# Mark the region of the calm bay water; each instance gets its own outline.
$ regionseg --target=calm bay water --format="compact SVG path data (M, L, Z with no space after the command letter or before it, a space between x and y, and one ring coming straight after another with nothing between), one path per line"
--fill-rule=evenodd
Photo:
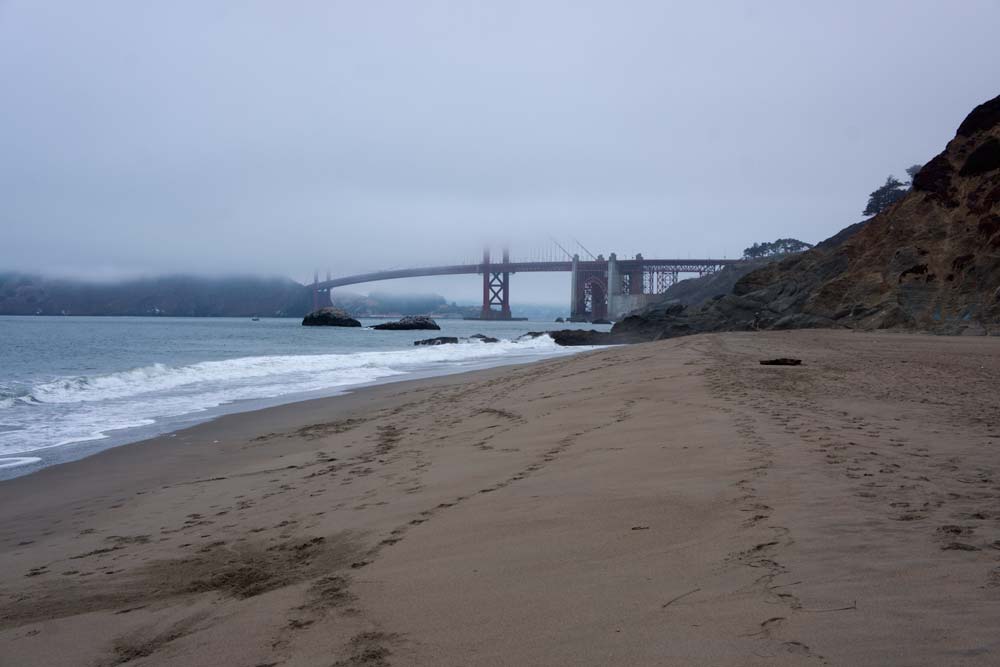
M440 320L442 331L378 331L367 328L378 320L363 320L364 328L301 327L299 320L288 319L182 318L0 317L0 479L26 474L47 465L80 458L100 450L180 428L222 414L337 393L366 384L442 374L569 354L581 348L559 348L547 337L522 341L516 340L528 331L581 326L534 322L491 322ZM413 340L440 335L466 337L478 332L501 339L500 343L463 342L457 345L414 347Z

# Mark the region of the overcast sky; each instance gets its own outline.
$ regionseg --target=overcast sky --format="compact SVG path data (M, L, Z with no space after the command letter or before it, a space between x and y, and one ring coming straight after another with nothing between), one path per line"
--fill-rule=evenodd
M0 0L0 268L103 277L174 272L280 274L307 281L315 267L340 275L383 268L450 262L475 256L484 240L509 240L515 257L554 236L568 244L574 237L594 252L670 257L737 255L754 241L793 236L813 243L860 219L868 193L886 178L939 153L970 108L1000 93L1000 1L870 2L544 2L380 2L133 2ZM567 276L515 277L513 300L558 301L569 288ZM381 289L443 292L449 298L475 298L479 288L474 276L372 286Z

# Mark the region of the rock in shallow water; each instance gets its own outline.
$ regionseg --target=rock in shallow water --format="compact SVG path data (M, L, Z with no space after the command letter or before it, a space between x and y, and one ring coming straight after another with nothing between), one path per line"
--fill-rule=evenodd
M456 337L441 336L443 337L438 337L414 341L414 346L431 346L447 344L457 344L460 340Z
M351 317L344 311L340 309L331 307L325 307L307 314L303 319L302 326L324 326L347 327L360 327L361 323L357 320Z
M602 332L594 330L582 330L569 329L565 330L538 332L529 332L523 335L520 339L531 339L546 335L552 338L560 346L582 346L611 345L638 342L642 342L642 338L625 335L614 335L608 332Z
M426 316L407 316L395 322L387 322L375 325L371 328L379 330L440 330L440 326L431 318Z

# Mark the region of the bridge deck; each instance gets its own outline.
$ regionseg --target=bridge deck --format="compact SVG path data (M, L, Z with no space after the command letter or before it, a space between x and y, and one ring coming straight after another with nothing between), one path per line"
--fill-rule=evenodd
M480 274L484 272L484 264L461 264L380 271L343 277L321 282L315 286L319 289L328 289L350 285L386 280L406 278L449 275ZM697 272L714 269L735 263L740 260L724 259L644 259L617 259L618 270L623 273L638 271L688 272ZM535 272L571 272L573 265L571 261L549 261L547 262L524 262L492 263L488 265L490 270L496 272L522 273ZM607 270L608 260L578 261L578 270L582 272Z

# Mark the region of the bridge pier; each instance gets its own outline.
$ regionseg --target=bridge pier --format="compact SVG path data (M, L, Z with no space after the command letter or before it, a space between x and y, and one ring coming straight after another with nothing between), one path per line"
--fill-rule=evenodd
M608 279L608 299L607 318L617 321L621 319L631 312L641 308L656 300L663 290L653 288L653 280L648 281L651 289L646 290L644 278L645 269L642 256L638 254L635 259L629 262L632 266L623 272L618 270L618 262L616 255L612 253L609 260Z
M573 291L570 321L583 322L608 318L609 270L609 263L601 256L587 264L592 265L585 268L581 267L578 255L574 255L573 262L571 266Z
M570 311L570 321L579 321L585 318L584 307L584 299L579 274L579 255L575 253L572 257L571 268L571 288Z
M669 265L662 260L646 260L639 254L633 259L619 260L613 252L606 261L603 256L582 263L575 254L571 263L571 297L570 320L584 322L604 319L619 320L631 312L640 309L657 300L663 292L679 280L679 272L696 272L702 275L715 270L726 262L715 260L691 260L687 263L671 259Z

